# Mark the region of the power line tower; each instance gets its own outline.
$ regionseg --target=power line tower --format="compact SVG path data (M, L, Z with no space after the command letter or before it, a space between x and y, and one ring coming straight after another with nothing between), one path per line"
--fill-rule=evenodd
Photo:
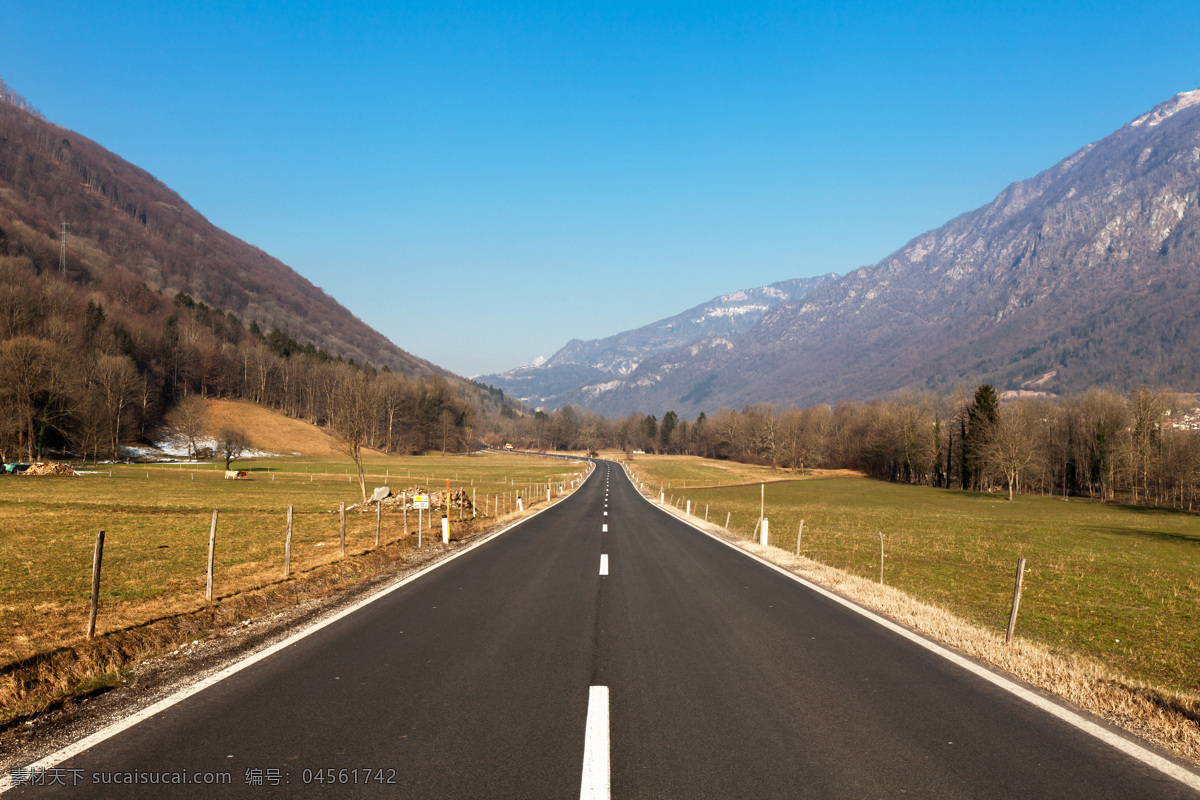
M65 279L66 273L66 247L69 224L64 221L61 224L60 249L60 270L61 274Z

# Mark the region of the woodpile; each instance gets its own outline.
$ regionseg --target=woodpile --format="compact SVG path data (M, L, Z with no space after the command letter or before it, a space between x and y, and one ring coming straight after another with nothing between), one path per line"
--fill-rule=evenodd
M70 465L57 463L43 462L39 462L33 464L23 472L24 475L37 476L45 476L68 475L75 476L80 475Z
M380 503L385 512L389 511L402 512L405 508L413 511L413 495L422 495L429 498L431 511L444 508L446 491L432 492L420 487L410 487L380 500L372 499L347 507L348 511L355 510L360 512L373 511ZM464 513L470 513L473 509L471 494L468 489L452 489L449 494L449 504L451 508L462 509Z

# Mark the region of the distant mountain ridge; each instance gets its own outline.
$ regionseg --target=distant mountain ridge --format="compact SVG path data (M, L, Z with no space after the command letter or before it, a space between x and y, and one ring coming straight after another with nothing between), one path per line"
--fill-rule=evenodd
M278 259L214 226L160 180L81 135L51 123L0 81L0 253L8 242L16 252L36 254L38 263L58 263L60 223L68 223L67 274L94 280L112 271L126 271L169 297L180 291L268 330L277 327L290 336L339 356L409 374L426 375L445 371L401 349Z
M602 392L607 383L635 372L645 360L661 353L688 346L726 347L731 339L750 329L774 306L803 299L811 290L836 276L831 273L811 278L787 280L766 286L727 293L676 315L639 328L601 339L583 341L574 338L549 358L504 373L479 376L478 381L495 386L533 406L554 408L569 403L582 403Z
M632 370L599 383L586 373L575 391L560 386L556 396L606 414L674 410L687 415L760 401L803 404L875 397L900 388L946 390L958 383L991 382L1001 389L1076 392L1093 385L1127 388L1144 384L1195 392L1200 386L1200 145L1200 92L1182 92L1032 178L1011 184L988 204L921 235L879 263L821 283L797 301L775 304L748 329L717 347L687 345L649 355Z

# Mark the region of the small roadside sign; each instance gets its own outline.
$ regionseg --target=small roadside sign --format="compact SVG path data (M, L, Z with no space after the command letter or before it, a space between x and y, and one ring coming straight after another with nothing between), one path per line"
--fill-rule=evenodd
M413 503L412 504L414 509L423 510L430 510L430 499L428 495L413 495Z

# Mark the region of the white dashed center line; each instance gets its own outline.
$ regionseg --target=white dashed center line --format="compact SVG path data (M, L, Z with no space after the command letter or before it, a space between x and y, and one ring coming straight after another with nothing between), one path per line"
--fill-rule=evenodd
M585 748L583 762L583 771L580 800L609 800L611 794L610 779L609 695L607 686L591 686L589 692L589 699L585 733Z

